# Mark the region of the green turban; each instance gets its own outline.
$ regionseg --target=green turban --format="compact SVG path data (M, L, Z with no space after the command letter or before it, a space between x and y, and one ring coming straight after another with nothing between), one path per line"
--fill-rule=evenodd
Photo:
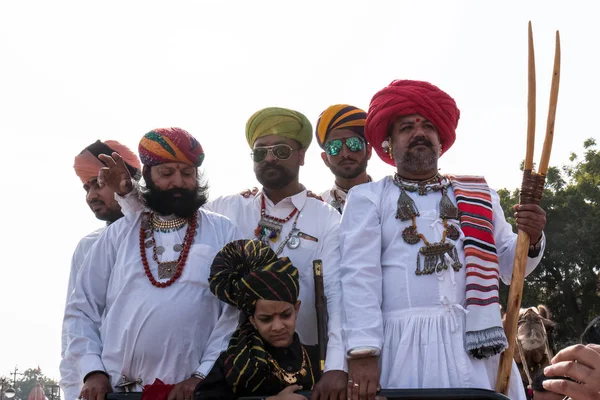
M307 148L310 144L312 140L312 126L309 120L302 113L292 110L283 108L271 107L260 110L251 116L246 125L246 137L249 145L252 149L255 141L261 137L271 135L277 135L298 141L303 148Z

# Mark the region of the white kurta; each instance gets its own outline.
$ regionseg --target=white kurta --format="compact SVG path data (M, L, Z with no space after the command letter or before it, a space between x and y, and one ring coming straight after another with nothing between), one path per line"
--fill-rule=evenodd
M342 219L340 231L340 243L342 255L341 274L346 321L344 326L348 349L364 346L372 346L381 349L381 384L383 388L473 388L494 389L499 359L499 355L481 361L472 357L464 349L465 319L464 309L466 277L462 244L463 234L456 242L459 257L463 266L457 273L450 269L439 274L417 276L415 272L417 253L423 242L411 246L402 240L402 231L412 223L395 219L399 191L389 176L378 182L361 185L350 191ZM501 278L510 284L516 239L511 227L505 220L497 194L491 191L494 216L494 235L498 254ZM418 231L430 242L440 242L443 232L443 222L439 217L440 192L429 193L425 196L407 192L415 202L421 215L416 219ZM509 397L513 399L525 398L523 387L514 362ZM541 252L537 258L528 260L526 274L532 272L541 258ZM451 187L448 195L456 205Z
M61 376L59 383L63 392L63 397L67 400L75 399L79 397L82 384L82 379L77 372L77 366L75 360L66 359L65 355L67 344L67 332L66 325L63 321L61 340L61 360L59 368ZM75 250L72 258L65 305L68 303L69 298L75 287L77 275L83 264L85 257L106 227L103 227L87 235L80 240Z
M299 269L301 306L296 326L296 330L302 343L309 345L318 344L315 304L314 279L312 263L314 259L321 259L323 263L324 285L329 317L328 326L328 343L325 370L341 370L345 368L345 356L341 325L341 291L339 275L339 266L340 258L338 238L340 214L322 201L308 196L305 190L295 195L284 199L275 205L270 199L265 198L267 214L280 218L286 218L296 206L299 212L296 228L302 232L316 238L319 242L300 238L300 246L294 250L285 246L279 256L288 256L295 267ZM220 197L209 203L204 207L228 217L237 225L245 239L254 238L254 231L260 219L261 201L261 193L248 198L238 195ZM221 352L226 349L229 338L235 329L237 322L237 312L231 306L228 310L228 318L223 318L219 323L219 328L215 329L214 342L203 361L203 369L212 365ZM278 242L271 242L271 246L275 252L292 228L294 218L284 224Z
M240 238L237 230L227 218L200 209L197 230L182 276L168 288L153 287L145 274L140 255L139 243L141 213L119 220L108 227L90 251L77 278L76 287L67 306L65 321L68 332L67 358L77 359L79 376L84 377L91 371L102 370L109 374L113 387L119 384L124 374L129 380L141 379L142 385L151 384L157 378L168 384L174 384L189 378L192 373L198 370L209 337L222 311L222 303L210 292L208 280L210 267L217 252L227 243ZM159 259L165 261L176 260L179 254L172 245L182 243L186 231L185 227L177 231L167 233L155 232L157 243L166 249ZM147 248L146 253L152 274L158 280L158 265L152 258L152 248ZM131 390L140 391L139 385Z

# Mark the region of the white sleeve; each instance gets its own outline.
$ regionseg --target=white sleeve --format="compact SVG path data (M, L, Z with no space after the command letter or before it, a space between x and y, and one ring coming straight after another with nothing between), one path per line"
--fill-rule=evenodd
M221 353L227 349L231 336L237 328L239 316L239 311L234 306L226 305L210 336L205 350L203 353L201 362L197 372L207 376Z
M78 275L75 287L66 309L64 322L68 333L68 342L66 352L66 358L77 360L79 376L83 379L89 373L96 370L105 371L101 358L102 346L99 329L106 302L108 286L116 256L116 250L114 245L110 227L109 226L96 242L87 256Z
M60 376L60 386L63 391L65 400L73 400L79 397L80 390L82 385L82 381L77 372L77 368L76 361L65 357L68 333L66 324L63 317L61 337L61 361L59 366ZM85 259L85 254L83 254L85 246L81 245L85 238L78 243L72 257L70 273L65 304L65 308L74 289L78 272Z
M116 192L114 195L115 200L116 200L121 208L121 211L125 217L135 215L145 209L139 197L140 193L139 183L137 181L133 181L134 186L132 191L124 196L119 196Z
M382 303L381 237L381 222L376 202L371 192L358 187L350 191L345 206L340 228L341 274L341 281L343 305L345 314L344 333L347 344L346 349L350 350L357 347L368 346L382 350L383 340L383 327L381 307Z
M331 210L329 221L327 223L328 229L325 235L325 239L321 245L320 255L323 265L323 275L324 293L327 299L328 325L328 337L327 352L324 371L335 370L346 370L345 347L342 329L342 294L340 278L340 259L339 236L339 223L340 217L339 213Z
M510 284L511 280L514 263L514 258L516 250L517 236L513 231L512 226L506 221L503 210L501 206L498 194L492 189L491 194L494 222L494 238L498 256L500 277L505 284ZM545 247L545 236L543 233L541 241L541 249L537 257L527 259L525 275L526 276L533 272L541 260Z

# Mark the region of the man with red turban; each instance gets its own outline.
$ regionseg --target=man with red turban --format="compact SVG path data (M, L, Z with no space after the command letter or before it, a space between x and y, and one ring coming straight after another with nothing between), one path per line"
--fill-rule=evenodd
M497 193L489 188L482 177L444 175L438 172L438 159L454 144L460 113L453 98L432 84L420 81L396 80L372 97L364 134L382 160L395 167L396 173L377 182L360 185L350 191L342 219L340 231L342 295L346 312L345 329L349 362L349 387L352 399L374 399L377 388L494 388L500 355L507 345L501 321L498 297L498 277L510 284L517 236L505 219ZM532 239L527 268L528 275L539 263L544 247L545 212L538 206L520 205L515 207L518 228L528 233ZM516 400L526 397L517 370L514 365L509 397Z
M125 217L107 227L85 259L66 310L65 323L68 334L66 357L76 361L83 385L80 396L86 400L101 400L110 391L140 391L149 384L151 391L166 386L170 389L169 400L190 400L196 386L210 370L201 368L201 360L210 336L222 312L223 304L210 293L208 278L213 257L226 244L241 237L229 219L201 208L207 200L207 188L198 169L204 158L203 146L182 128L160 128L148 132L139 142L139 153L142 161L145 186L140 188L141 207L127 211ZM132 189L130 185L108 185L112 180L111 171L123 171L117 175L131 179L123 158L108 151L102 158L107 166L102 175L104 184L122 195Z
M76 277L87 254L107 225L114 222L123 216L121 209L115 198L115 192L111 188L101 185L98 181L99 171L107 166L101 159L102 154L118 153L134 180L139 180L141 167L138 158L129 148L114 140L108 140L104 142L98 140L88 146L79 154L75 158L73 166L76 174L81 181L86 192L86 202L92 211L98 219L106 222L105 226L87 235L79 241L72 258L70 275L67 292L67 302L75 286ZM65 352L67 344L67 336L66 327L63 326L60 370L61 374L60 384L63 390L65 399L74 399L78 397L82 384L75 363L71 360L65 359Z

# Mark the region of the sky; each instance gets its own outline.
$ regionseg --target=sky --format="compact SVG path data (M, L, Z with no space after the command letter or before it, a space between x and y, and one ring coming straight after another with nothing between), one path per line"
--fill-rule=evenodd
M72 253L81 237L102 226L86 205L84 191L72 168L74 156L93 141L115 139L135 150L142 135L156 127L180 126L198 138L207 155L202 169L211 187L211 198L236 192L256 185L244 132L248 117L263 107L278 106L302 111L315 124L321 111L332 104L349 103L367 110L372 95L395 79L414 79L432 82L454 97L461 111L456 143L440 160L441 172L485 175L491 187L516 189L520 184L519 164L524 157L527 110L527 21L533 22L537 69L537 139L535 161L539 160L546 123L556 29L561 30L562 72L551 166L567 163L571 152L581 152L584 139L600 136L591 116L598 114L600 86L599 3L590 1L351 1L148 1L21 1L0 2L0 124L2 140L0 205L6 222L1 240L4 250L0 266L0 375L6 375L17 365L20 370L39 366L49 376L58 379L61 325ZM318 193L330 187L334 179L320 158L320 150L313 140L299 178L306 187ZM367 171L378 180L394 171L374 154Z

